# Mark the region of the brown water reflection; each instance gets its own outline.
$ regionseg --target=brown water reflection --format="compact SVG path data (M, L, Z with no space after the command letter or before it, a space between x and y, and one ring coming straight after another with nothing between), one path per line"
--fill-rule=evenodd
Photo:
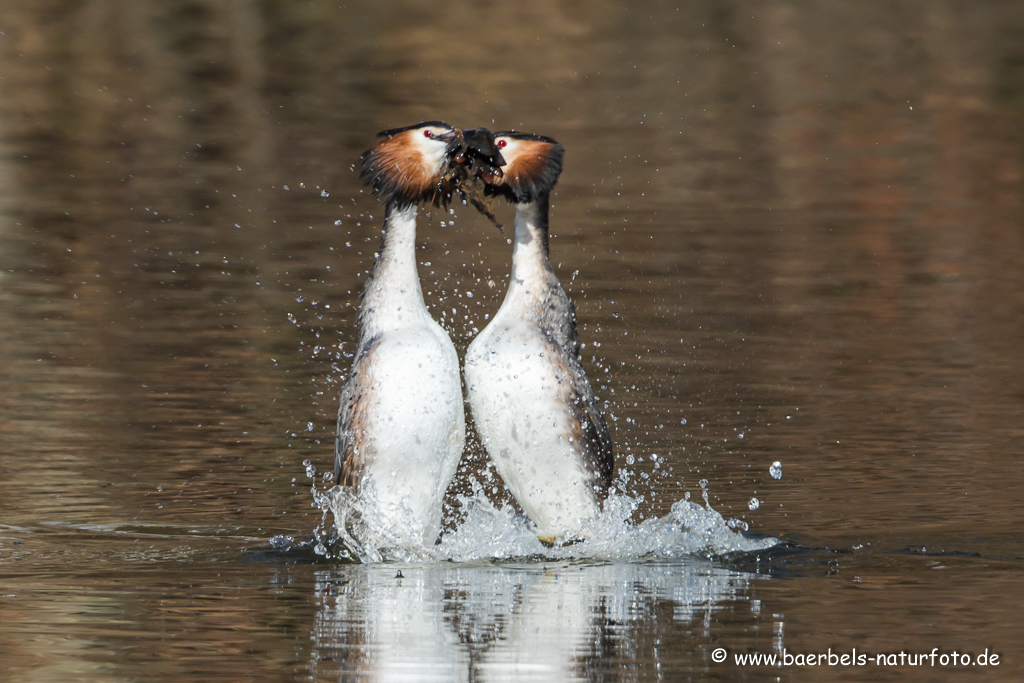
M737 650L994 648L1004 661L985 676L1018 679L1024 623L1007 598L1021 591L1024 405L1024 9L1010 1L855 4L709 2L633 7L603 3L478 3L447 13L415 4L257 3L44 0L0 5L0 578L0 677L15 680L335 678L380 660L387 634L369 628L387 600L374 569L298 564L254 551L279 534L307 540L316 521L301 460L328 466L339 380L347 369L358 291L373 258L382 212L362 191L351 166L377 130L426 118L542 132L561 140L569 153L553 206L552 259L578 306L589 370L611 402L614 438L647 514L659 514L706 477L715 507L763 532L818 549L764 558L759 566L675 565L676 584L642 564L580 569L582 588L536 600L540 608L585 595L560 633L583 633L547 673L585 678L787 678L799 671L722 668L707 659L714 644ZM528 595L542 568L419 568L426 628L443 627L460 678L485 679L510 669L477 667L487 652L514 653L514 621L529 623L530 610L501 601L504 594ZM510 248L482 218L462 210L424 226L421 274L429 302L462 349L501 300ZM690 590L694 571L739 587L735 593ZM869 675L933 680L936 671L904 668ZM863 670L820 669L818 678L861 680ZM697 602L710 617L674 619L674 609ZM610 609L634 585L637 613ZM473 449L459 483L481 464ZM352 599L344 611L333 597L345 589ZM551 570L567 581L572 565Z

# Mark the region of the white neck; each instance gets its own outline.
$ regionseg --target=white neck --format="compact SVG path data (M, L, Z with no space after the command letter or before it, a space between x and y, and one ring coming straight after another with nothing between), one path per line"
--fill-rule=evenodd
M549 276L554 276L548 253L548 202L545 196L533 202L516 204L515 233L511 274L507 299L520 291L534 293L538 287L546 287Z
M360 312L360 341L373 336L382 331L421 323L424 317L429 318L422 295L416 264L416 219L417 209L415 205L399 207L389 205L387 209L378 260L365 286Z

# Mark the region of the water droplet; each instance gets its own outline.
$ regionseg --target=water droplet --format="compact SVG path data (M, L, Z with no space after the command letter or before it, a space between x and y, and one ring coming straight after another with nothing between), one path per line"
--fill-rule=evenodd
M315 476L316 470L315 466L311 462L311 461L307 459L302 462L305 468L307 478L312 478Z
M753 511L759 508L760 502L758 498L752 497L748 503L748 508Z
M772 477L777 480L782 478L782 466L780 461L774 461L769 470Z

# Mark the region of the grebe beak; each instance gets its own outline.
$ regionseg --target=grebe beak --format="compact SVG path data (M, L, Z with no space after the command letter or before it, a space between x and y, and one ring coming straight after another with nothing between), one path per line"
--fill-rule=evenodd
M477 128L463 130L463 136L467 149L474 153L476 156L481 157L487 161L493 166L497 167L504 166L506 163L495 144L493 134L487 128Z
M435 136L435 139L443 141L448 143L447 154L451 154L463 146L463 131L459 129L452 129L454 130Z
M471 175L483 179L485 183L492 184L500 181L504 174L501 167L507 164L496 146L492 132L485 128L476 128L463 131L465 154L469 161Z

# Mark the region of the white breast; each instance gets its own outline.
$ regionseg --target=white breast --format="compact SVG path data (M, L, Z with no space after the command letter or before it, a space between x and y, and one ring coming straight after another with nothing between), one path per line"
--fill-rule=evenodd
M368 376L369 404L365 406L367 437L365 441L371 449L360 487L365 506L364 518L372 518L376 527L403 545L431 546L440 532L443 498L461 457L464 439L464 405L456 351L444 331L431 319L423 325L388 332L381 335Z
M581 445L573 441L572 410L563 402L563 365L556 356L557 348L548 343L536 327L499 311L499 315L471 344L466 354L465 371L469 404L481 438L497 470L524 511L537 526L539 536L565 536L579 530L586 519L594 517L598 512L597 497L588 483L590 478L581 456Z

